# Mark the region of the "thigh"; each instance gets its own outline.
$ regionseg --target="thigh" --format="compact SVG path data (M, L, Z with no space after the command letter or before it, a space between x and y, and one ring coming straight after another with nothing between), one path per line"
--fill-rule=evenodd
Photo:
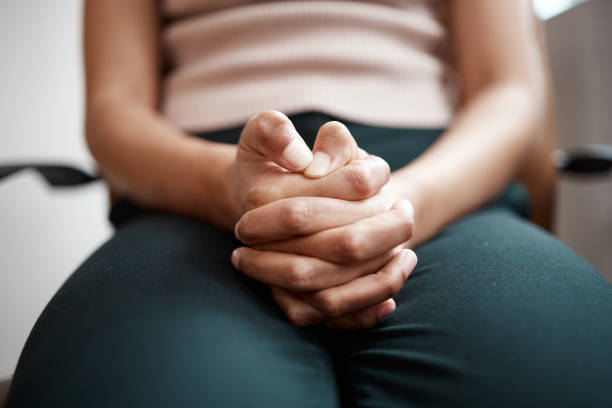
M335 377L328 353L322 346L317 331L291 327L272 301L265 287L241 275L232 268L229 259L232 249L238 245L232 235L191 219L162 214L148 214L140 217L121 228L116 235L84 263L62 287L41 315L26 344L15 374L8 406L149 406L335 406L337 402Z
M347 380L348 399L360 406L612 406L612 287L584 261L550 235L523 220L503 205L495 205L471 215L451 226L432 241L416 249L419 263L396 299L398 305L395 312L373 329L352 334L335 333L336 348L343 352L342 364Z

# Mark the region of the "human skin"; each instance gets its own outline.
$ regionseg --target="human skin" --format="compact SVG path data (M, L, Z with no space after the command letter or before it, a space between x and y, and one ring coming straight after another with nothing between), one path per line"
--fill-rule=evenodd
M380 159L355 157L349 142L349 155L338 162L329 174L291 166L282 155L286 146L254 149L261 162L272 161L291 171L263 171L251 178L245 176L256 161L238 147L196 139L179 130L157 112L161 64L158 47L159 19L155 1L87 0L85 10L85 56L87 88L86 139L112 191L145 206L193 216L225 229L236 229L239 238L248 241L255 230L258 239L248 248L239 249L236 265L248 275L271 285L272 295L294 325L322 323L333 327L354 328L370 327L395 308L392 298L414 266L415 256L407 249L425 241L451 222L495 196L514 175L529 150L543 110L542 74L529 0L502 2L491 0L451 1L451 35L458 50L457 70L462 82L462 105L452 125L433 146L411 164L387 176ZM271 213L282 208L289 213L308 214L309 223L321 229L308 231L302 239L292 238L299 223L264 228ZM375 242L387 234L404 242L391 241L362 255L365 241ZM276 123L272 142L285 143L290 125ZM278 113L267 112L254 118L254 129L266 129L257 123L282 118ZM339 253L326 253L327 259L317 258L315 248L329 247L333 241ZM348 281L340 283L328 277L337 266ZM298 196L308 197L306 211L289 198ZM239 219L250 219L249 228L240 227ZM309 210L317 206L326 206L326 211ZM336 134L345 131L334 123ZM280 276L281 281L272 281L269 276ZM330 157L338 157L329 146ZM290 279L298 275L309 279Z
M255 250L240 249L233 252L232 262L235 267L251 277L269 284L274 298L293 324L304 326L322 322L331 327L365 327L373 324L394 310L393 296L399 291L416 263L414 252L400 247L412 236L413 209L406 200L398 200L384 188L388 183L389 167L383 160L359 150L348 129L339 122L328 122L319 129L315 144L315 153L327 152L331 159L324 173L310 172L312 155L285 114L275 111L266 111L250 119L242 129L234 164L226 177L236 214L243 214L235 228L236 237L248 244L255 244ZM301 172L317 177L308 179ZM379 235L375 242L366 242ZM293 160L287 160L287 151Z

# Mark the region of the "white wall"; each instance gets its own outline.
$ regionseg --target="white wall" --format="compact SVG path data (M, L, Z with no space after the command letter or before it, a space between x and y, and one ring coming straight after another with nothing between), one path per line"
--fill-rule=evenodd
M22 0L0 2L0 162L27 160L55 160L73 163L91 169L92 164L82 139L82 108L83 94L80 43L80 18L82 5L80 0ZM107 208L104 189L100 183L79 189L51 191L35 173L25 172L0 183L0 379L11 375L24 342L39 313L71 271L111 233L105 218Z

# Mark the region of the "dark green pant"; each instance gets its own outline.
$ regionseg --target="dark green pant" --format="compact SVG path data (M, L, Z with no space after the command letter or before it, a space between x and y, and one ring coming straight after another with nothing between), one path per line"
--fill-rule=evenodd
M238 244L231 233L220 231L202 222L170 214L146 212L124 203L113 208L113 219L120 224L116 234L70 277L43 312L26 343L14 379L8 406L107 407L222 407L245 406L276 407L333 407L338 405L371 407L440 406L612 406L612 287L592 268L557 240L523 219L528 203L520 186L513 184L495 201L446 228L436 238L416 249L420 262L396 298L397 310L372 329L360 331L333 331L322 328L292 328L270 297L265 286L238 273L229 263L230 253ZM394 169L410 161L434 141L440 131L379 128L344 121L363 148L386 159ZM311 143L319 126L334 118L317 112L292 116L299 132ZM240 128L205 135L214 140L236 142Z

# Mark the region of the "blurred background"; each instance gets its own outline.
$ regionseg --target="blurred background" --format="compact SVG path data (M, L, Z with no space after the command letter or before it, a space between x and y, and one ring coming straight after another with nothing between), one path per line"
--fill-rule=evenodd
M0 2L0 91L0 164L20 161L65 162L93 171L94 164L86 149L83 137L83 74L81 64L81 0L23 0ZM38 175L26 170L0 182L0 381L11 376L26 338L38 315L57 289L76 267L112 233L106 220L107 198L102 182L71 189L50 189ZM611 0L534 0L534 10L545 22L546 37L553 77L560 147L568 147L592 143L612 143L612 55L610 51L612 4ZM612 280L612 177L580 179L561 177L558 182L555 223L557 236L596 267L603 275Z

